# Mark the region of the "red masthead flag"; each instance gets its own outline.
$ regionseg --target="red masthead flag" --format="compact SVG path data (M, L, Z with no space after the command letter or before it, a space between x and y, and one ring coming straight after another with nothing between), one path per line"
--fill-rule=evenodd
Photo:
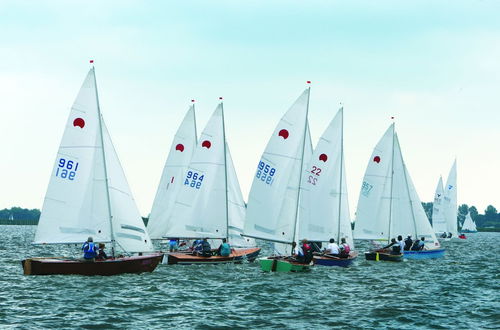
M94 60L93 60L88 61L92 64L93 62L94 64Z

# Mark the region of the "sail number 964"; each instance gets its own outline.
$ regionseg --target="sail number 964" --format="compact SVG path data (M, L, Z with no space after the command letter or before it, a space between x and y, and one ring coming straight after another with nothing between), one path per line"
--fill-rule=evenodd
M55 176L63 179L74 180L77 172L79 163L71 160L67 160L61 157L58 161L58 166L56 170Z
M256 177L267 184L271 185L274 179L274 176L276 172L276 169L274 168L262 161L260 161L258 165L258 168L256 173Z
M188 171L184 182L185 183L183 184L196 189L200 189L202 184L203 178L204 180L204 175L200 175L199 173L189 170L191 171Z

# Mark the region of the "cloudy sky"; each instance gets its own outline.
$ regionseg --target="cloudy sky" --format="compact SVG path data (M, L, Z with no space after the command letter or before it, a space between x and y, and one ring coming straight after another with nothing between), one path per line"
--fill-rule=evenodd
M0 208L15 206L40 209L70 107L89 68L89 59L94 59L102 111L141 213L149 213L172 138L192 98L196 99L198 126L201 131L221 95L225 100L227 136L245 199L248 194L257 162L278 120L305 87L306 80L311 80L310 122L314 145L342 102L345 110L345 150L351 210L354 214L363 175L372 149L391 122L390 117L394 115L404 158L421 199L431 201L440 174L446 177L455 157L458 161L458 202L476 205L481 212L490 203L500 208L500 155L499 151L500 133L500 2L495 0L471 1L314 1L91 1L45 1L3 0L0 5L0 129L3 137L0 167Z

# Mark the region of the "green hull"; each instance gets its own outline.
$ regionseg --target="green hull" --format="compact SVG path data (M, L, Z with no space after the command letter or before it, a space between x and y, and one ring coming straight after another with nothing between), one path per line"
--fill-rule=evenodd
M310 265L294 263L285 260L279 259L261 258L263 259L259 259L260 266L263 271L272 272L301 272L310 271Z

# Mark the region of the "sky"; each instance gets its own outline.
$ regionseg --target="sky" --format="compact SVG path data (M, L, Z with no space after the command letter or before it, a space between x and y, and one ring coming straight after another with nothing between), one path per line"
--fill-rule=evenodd
M54 161L70 108L90 67L89 60L94 59L102 113L141 213L145 217L150 211L171 141L192 99L196 99L197 125L200 133L222 95L224 102L227 136L243 194L247 198L258 161L279 119L305 88L307 79L312 81L309 117L314 145L340 106L344 106L345 159L351 214L355 211L362 180L372 149L395 117L396 127L406 165L422 201L432 201L440 174L445 181L455 157L458 164L458 202L476 206L480 212L490 204L500 208L500 161L498 124L500 120L500 2L494 0L472 1L334 1L218 1L65 1L3 0L0 4L0 129L3 137L0 170L0 209L15 206L41 208Z

